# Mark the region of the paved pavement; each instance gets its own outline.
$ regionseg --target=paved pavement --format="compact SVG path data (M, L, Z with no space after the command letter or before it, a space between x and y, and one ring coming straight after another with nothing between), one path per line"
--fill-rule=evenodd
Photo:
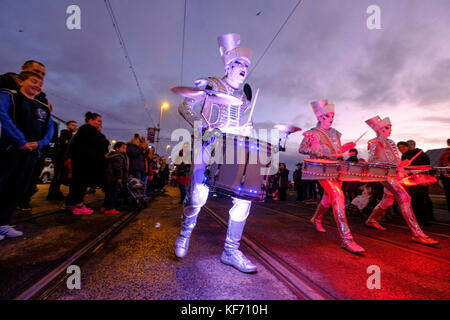
M258 267L257 274L244 274L219 262L226 231L206 210L202 211L192 237L189 254L182 261L173 255L173 244L179 232L181 207L178 203L178 190L169 186L167 194L158 197L125 228L81 265L81 290L69 290L63 285L49 298L63 300L84 299L212 300L293 300L299 298L279 281L247 247L241 246L243 251ZM263 204L253 204L245 231L245 235L291 265L336 299L450 299L450 227L444 224L425 227L424 230L441 242L439 250L410 242L410 233L400 216L389 222L388 230L384 232L366 228L359 217L349 217L350 226L358 243L368 251L364 256L353 255L340 248L338 235L331 214L325 218L327 234L316 233L309 220L314 210L314 205L307 205L291 200L286 202L267 201ZM25 237L0 241L0 297L9 298L78 247L118 220L123 215L109 216L98 213L103 197L101 192L87 196L87 200L96 211L93 215L79 217L60 211L51 215L18 223L18 227L25 232ZM16 221L57 209L61 203L44 201L46 186L40 185L40 191L32 201L33 213L17 212ZM225 197L211 198L206 206L227 221L231 200ZM369 266L377 266L381 272L381 289L371 289L367 287Z
M255 259L248 255L258 266L258 274L244 274L220 262L226 230L207 214L202 212L192 238L188 255L182 260L177 259L173 252L173 245L179 231L181 207L178 203L178 190L170 187L167 195L160 197L138 216L137 220L133 222L103 248L100 252L81 267L82 279L82 290L59 289L51 298L56 299L123 299L180 300L258 300L295 299L296 297ZM159 223L159 228L155 227Z

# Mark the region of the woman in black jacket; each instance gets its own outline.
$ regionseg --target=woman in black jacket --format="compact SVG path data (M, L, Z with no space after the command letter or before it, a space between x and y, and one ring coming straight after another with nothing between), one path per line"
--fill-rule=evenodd
M104 181L105 165L105 156L108 152L109 142L101 132L102 128L102 116L96 113L87 112L85 116L86 123L79 128L70 145L70 155L72 166L72 179L70 187L70 191L66 205L71 205L73 214L90 214L94 211L86 207L83 203L84 195L87 187L93 187L102 186Z
M287 190L289 186L289 181L288 177L289 175L289 171L286 167L285 163L280 162L279 165L279 170L277 174L276 173L276 177L277 181L279 178L279 200L282 201L286 201L286 196Z
M134 137L127 145L127 155L129 159L129 174L138 179L142 180L145 169L145 150L141 147L141 143L139 137Z

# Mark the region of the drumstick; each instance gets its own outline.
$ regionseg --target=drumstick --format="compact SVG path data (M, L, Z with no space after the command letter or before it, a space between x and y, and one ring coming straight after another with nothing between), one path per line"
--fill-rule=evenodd
M366 131L353 143L357 144L357 142L369 131Z
M409 160L410 162L409 163L411 164L423 151L422 149L421 151L417 153L414 157Z
M248 120L249 123L251 120L254 109L256 102L256 101L258 97L259 92L259 88L258 88L255 95L254 99L252 103L251 110Z

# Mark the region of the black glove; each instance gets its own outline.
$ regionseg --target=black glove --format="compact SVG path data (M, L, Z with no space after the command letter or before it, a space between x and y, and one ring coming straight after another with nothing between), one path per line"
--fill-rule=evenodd
M252 90L249 84L247 83L246 83L243 88L245 94L248 100L251 101L252 97Z

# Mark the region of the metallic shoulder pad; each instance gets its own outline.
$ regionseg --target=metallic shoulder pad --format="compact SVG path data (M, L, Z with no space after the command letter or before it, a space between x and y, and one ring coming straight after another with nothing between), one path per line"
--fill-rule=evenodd
M376 138L368 141L368 162L375 162L377 161L377 157L376 154L377 148L381 146L381 141L380 141Z
M339 140L339 142L342 136L342 134L337 130L333 128L331 128L336 134L336 135Z
M196 100L189 98L185 98L181 104L179 105L178 110L181 116L193 127L195 121L202 121L202 127L205 128L209 125L202 116L197 113L194 109L196 105L203 102L203 100ZM194 85L198 88L205 88L209 83L209 78L201 78L194 81Z

